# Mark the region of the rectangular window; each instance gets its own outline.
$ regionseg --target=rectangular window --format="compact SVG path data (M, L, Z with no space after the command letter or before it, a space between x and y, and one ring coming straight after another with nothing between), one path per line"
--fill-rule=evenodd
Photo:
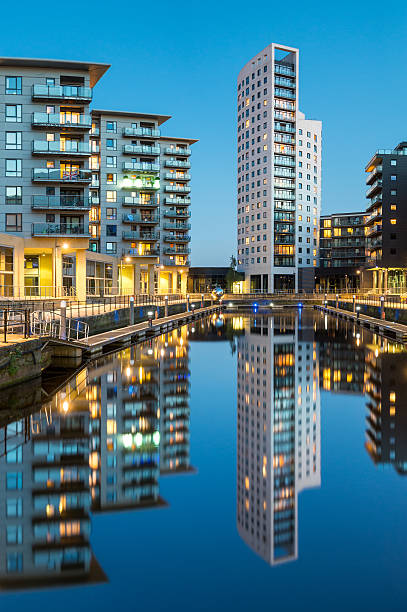
M6 535L6 540L7 544L22 544L23 540L22 525L9 525L7 526Z
M109 236L117 236L117 225L107 225L106 228L106 235Z
M22 175L22 160L18 159L6 159L6 169L5 176L8 177L21 177Z
M21 150L22 148L22 132L6 132L6 147L5 145L6 150Z
M8 94L17 95L21 95L22 93L22 77L9 76L5 76L5 93Z
M107 173L106 178L106 183L109 184L116 184L117 182L117 174L115 173Z
M107 242L106 245L106 252L109 253L116 253L117 251L117 243L115 242Z
M6 109L5 118L6 122L22 122L22 105L10 105L6 104Z
M107 202L116 202L117 200L117 192L115 191L108 191L110 190L106 191L106 198Z
M21 490L22 488L22 472L8 472L6 475L6 489L9 490Z
M106 131L116 133L117 131L117 122L115 121L107 121L106 124Z
M109 220L116 220L117 218L117 209L115 208L106 208L106 219Z
M7 573L13 573L22 572L23 568L23 552L8 552L7 555Z
M107 156L106 161L107 168L108 167L112 167L116 168L117 164L117 157L115 156Z
M46 80L46 85L49 86L55 86L55 78L53 78L47 77Z
M5 205L22 205L22 186L7 186L5 189Z
M6 516L9 517L21 517L22 515L22 498L20 497L18 498L8 498L6 501Z
M108 138L110 139L106 139L106 149L111 150L116 150L117 148L117 141L116 139L112 139Z
M22 232L22 213L5 213L5 232Z

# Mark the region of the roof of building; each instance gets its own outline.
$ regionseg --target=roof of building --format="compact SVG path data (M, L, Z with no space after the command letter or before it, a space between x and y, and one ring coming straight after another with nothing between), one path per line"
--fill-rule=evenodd
M174 137L162 135L160 139L165 141L180 142L184 142L189 144L193 144L199 141L197 140L199 139L194 139L178 137Z
M321 219L328 219L333 217L346 216L361 216L366 215L366 211L357 211L353 212L343 212L333 213L325 215L321 215Z
M142 118L157 121L159 126L160 125L172 117L171 116L156 114L135 112L125 111L112 110L108 110L92 109L92 114L97 115L121 116L124 117Z
M91 87L94 87L98 81L110 67L110 64L55 59L27 58L4 57L0 57L0 65L3 66L29 67L46 68L51 68L78 71L88 71L90 74L90 83Z

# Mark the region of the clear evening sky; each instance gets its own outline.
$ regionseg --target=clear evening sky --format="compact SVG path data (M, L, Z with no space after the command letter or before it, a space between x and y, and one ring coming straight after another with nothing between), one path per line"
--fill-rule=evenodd
M198 138L199 142L192 147L192 265L227 265L231 254L236 252L236 77L243 64L273 41L300 48L300 109L309 117L323 120L323 213L365 209L365 188L364 165L377 148L390 148L407 137L407 2L400 0L362 2L358 0L335 2L329 0L248 2L218 0L194 1L110 2L44 3L23 1L2 3L0 54L4 56L38 57L106 62L113 65L95 89L94 107L168 114L174 116L162 129L166 135Z

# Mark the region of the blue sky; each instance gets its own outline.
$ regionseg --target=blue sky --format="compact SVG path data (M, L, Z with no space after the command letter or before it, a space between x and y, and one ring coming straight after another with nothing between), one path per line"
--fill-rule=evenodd
M323 212L359 210L365 207L365 188L364 165L376 148L390 148L407 137L405 108L407 97L406 65L407 3L401 0L363 2L344 0L340 3L315 0L311 2L247 2L218 0L139 3L85 2L70 6L65 3L49 5L23 1L16 5L7 1L2 8L2 31L0 53L5 56L47 57L108 62L113 65L95 89L95 107L171 114L173 118L164 128L165 134L199 138L193 149L192 186L192 265L226 265L236 246L235 212L236 208L236 108L235 84L238 72L249 59L273 41L300 48L300 108L306 115L323 121Z

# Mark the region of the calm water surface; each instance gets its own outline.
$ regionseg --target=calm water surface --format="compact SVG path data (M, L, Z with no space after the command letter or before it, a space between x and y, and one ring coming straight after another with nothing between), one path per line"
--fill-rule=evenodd
M98 359L55 393L56 378L21 390L0 413L0 610L100 610L201 610L405 610L407 549L406 498L407 468L407 355L400 346L309 311L284 311L271 316L228 315L195 323L156 340Z

